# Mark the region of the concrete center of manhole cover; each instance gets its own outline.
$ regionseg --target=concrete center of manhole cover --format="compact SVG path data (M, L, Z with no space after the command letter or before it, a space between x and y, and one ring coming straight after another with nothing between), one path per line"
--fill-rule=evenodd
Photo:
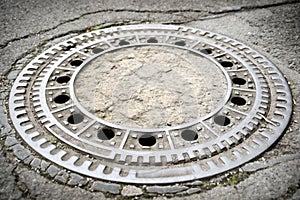
M278 139L288 124L292 110L291 95L286 81L278 69L264 56L247 46L233 39L204 30L168 25L136 25L110 28L82 34L54 46L35 58L21 71L12 88L9 101L10 116L18 133L31 149L47 159L66 169L97 179L138 184L175 183L207 177L217 174L241 165L262 153Z
M121 50L106 53L96 58L89 63L80 71L75 80L75 90L76 96L81 104L90 112L102 119L127 127L144 128L158 128L169 126L179 125L193 121L210 113L220 106L220 102L223 102L228 88L226 78L221 68L215 63L204 57L198 55L190 51L172 47L156 46L144 46L119 49Z

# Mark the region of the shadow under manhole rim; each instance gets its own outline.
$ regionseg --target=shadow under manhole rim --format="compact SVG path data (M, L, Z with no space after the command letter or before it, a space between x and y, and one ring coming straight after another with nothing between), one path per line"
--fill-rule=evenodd
M58 44L47 50L30 62L21 72L17 78L10 93L9 104L10 117L18 133L31 148L50 161L66 169L97 179L102 179L116 182L142 184L155 184L174 183L204 178L223 172L241 165L262 153L279 138L289 121L292 109L292 100L288 84L278 69L266 58L251 48L231 38L204 30L171 25L143 24L144 25L121 26L85 33ZM176 126L168 126L157 129L147 129L131 128L117 124L109 123L87 111L80 103L76 97L74 90L74 82L78 73L90 60L100 56L109 51L130 47L150 45L166 46L193 51L198 55L209 59L222 69L228 84L226 96L218 108L211 113L192 122ZM48 138L56 137L62 144L68 144L63 148L50 142ZM265 126L260 125L263 120Z

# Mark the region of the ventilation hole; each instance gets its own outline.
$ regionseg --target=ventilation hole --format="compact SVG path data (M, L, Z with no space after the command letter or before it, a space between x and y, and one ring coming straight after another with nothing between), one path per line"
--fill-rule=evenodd
M95 54L102 53L100 52L105 51L103 49L99 48L93 48L92 52Z
M238 97L233 97L231 100L231 102L239 106L245 105L246 104L246 100L244 98Z
M124 40L120 41L119 44L120 46L129 45L130 43Z
M115 135L114 131L112 129L104 128L100 130L99 130L97 134L97 137L102 140L108 140L112 139Z
M82 164L86 161L85 160L84 158L78 158L76 155L77 159L74 163L75 166L79 166L84 165Z
M144 136L146 135L142 136L139 138L139 143L143 146L153 146L156 142L156 138L153 136Z
M113 168L106 166L105 167L103 171L104 174L111 174L113 170Z
M195 131L189 130L184 130L181 134L181 136L184 140L189 141L193 141L197 139L198 139L198 135Z
M155 38L151 38L146 41L149 43L158 43L158 40Z
M78 124L82 122L84 118L81 114L74 114L70 116L69 116L67 120L69 123L74 124Z
M65 95L59 95L54 98L54 102L60 104L66 103L70 98L69 96Z
M212 52L212 50L210 49L203 49L199 52L206 54L211 54Z
M125 177L128 176L129 173L128 170L121 169L119 173L119 174L121 177Z
M65 51L69 51L72 47L70 46L66 46L68 47L63 47L64 52Z
M221 61L220 64L224 67L232 67L233 65L233 63L231 62L225 61Z
M178 41L174 43L176 44L175 45L181 46L185 46L187 44L183 41Z
M70 62L71 65L76 67L81 65L83 62L82 60L74 60Z
M241 85L245 85L246 84L246 80L241 78L233 78L232 81L234 84Z
M70 43L69 46L64 46L63 49L64 51L68 51L71 50L71 49L76 47L76 44Z
M56 80L56 82L61 84L68 83L69 82L71 78L68 76L60 76L62 77L58 77Z
M230 119L228 117L224 116L217 116L214 118L214 122L219 125L222 126L226 126L230 124Z
M22 118L28 116L27 113L23 113L25 114L20 114L15 117L19 118Z

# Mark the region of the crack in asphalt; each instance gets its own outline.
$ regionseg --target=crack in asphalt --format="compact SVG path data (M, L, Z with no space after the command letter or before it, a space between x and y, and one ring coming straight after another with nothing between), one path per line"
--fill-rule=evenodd
M213 11L209 13L213 14L229 13L243 11L248 11L252 10L268 8L280 6L284 5L295 4L300 3L299 0L292 0L294 1L289 1L273 3L269 4L261 5L257 5L239 6L235 6L223 9L224 10L217 11Z
M58 34L48 39L48 41L52 41L59 38L67 36L71 34L80 34L86 32L86 29L74 29L64 33ZM29 54L35 52L35 50L40 48L44 45L41 40L40 44L37 45L19 55L15 60L10 66L12 66L16 65L19 60ZM97 25L102 27L100 28L108 28L121 25L125 23L123 22L115 22L113 23L109 23L99 24ZM4 71L0 76L7 76L8 74L11 70L11 68L4 70ZM135 25L133 24L145 23L149 21L144 21L143 20L139 21L132 22L129 24ZM28 38L35 35L36 34L32 34L32 35L22 39L16 40L13 42ZM37 54L40 54L41 52L42 51L38 50ZM46 49L48 48L50 47L46 47ZM27 63L24 64L24 65L25 66ZM48 30L51 31L52 29ZM45 49L41 50L44 51L44 50ZM97 26L96 24L95 26ZM47 32L46 30L45 32ZM39 34L38 32L37 34Z
M33 33L28 34L24 36L15 38L7 41L2 44L0 44L0 48L2 49L9 45L9 43L15 42L20 40L29 38L30 37L35 35L42 34L55 29L67 23L73 22L85 16L105 12L122 12L145 13L149 13L172 14L177 14L189 12L196 13L205 13L209 15L207 16L199 19L195 18L185 21L181 22L174 22L174 24L179 24L191 22L197 20L202 20L211 19L212 16L217 14L219 18L221 13L223 17L225 15L224 14L240 12L252 10L259 9L274 7L284 5L299 3L299 1L297 0L292 0L294 1L289 1L274 3L263 5L237 6L227 7L227 8L216 11L210 11L199 9L174 9L165 11L157 10L150 10L144 9L146 10L126 9L108 9L100 10L89 12L87 12L79 16L65 21L60 23L53 27L46 29ZM181 16L185 18L187 18L186 16L180 15Z
M300 162L300 155L298 154L290 154L290 155L279 157L281 158L275 159L274 159L262 162L254 162L251 164L261 164L261 166L256 167L256 169L251 170L253 171L245 170L245 166L241 167L243 171L250 173L253 173L264 170L265 169L274 167L282 163L291 162L289 161L299 160ZM247 164L246 165L247 167Z
M241 8L240 10L236 11L231 11L223 12L218 14L212 15L205 17L197 19L193 19L185 22L181 21L175 22L170 22L164 24L166 24L170 23L175 24L182 24L194 21L201 20L211 19L225 16L226 15L231 14L239 11L243 9ZM54 40L54 39L62 37L73 33L83 32L86 30L81 29L79 30L75 30L69 31L59 35L57 35L51 38L50 40ZM253 173L264 170L268 168L271 168L281 163L283 163L291 161L293 159L289 159L291 160L288 160L273 164L274 165L267 166L254 171ZM122 22L118 23L120 24L114 23L105 23L105 25L100 27L105 28L111 27L122 24ZM19 57L22 57L30 52L34 51L33 50L29 50L31 51L28 51L23 54ZM78 20L80 17L77 19L66 22L61 23L61 25L65 24L66 23ZM35 35L36 34L33 34L29 36L28 37L19 39L20 40L28 38ZM136 23L140 23L144 21L136 21L138 22L133 22ZM259 7L262 8L268 8L266 7ZM49 29L49 31L53 30L54 29ZM43 45L39 45L37 46L41 46ZM18 187L22 190L22 188ZM18 38L17 40L14 41L18 41ZM19 60L20 58L16 59ZM16 169L12 170L15 171L15 170ZM45 32L47 32L46 30ZM234 189L236 189L235 187Z

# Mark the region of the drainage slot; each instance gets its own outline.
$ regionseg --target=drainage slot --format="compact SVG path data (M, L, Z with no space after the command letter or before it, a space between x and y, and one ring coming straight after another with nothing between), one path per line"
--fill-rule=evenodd
M70 51L71 49L76 47L76 44L71 44L68 46L63 47L63 50L66 51Z
M212 52L212 50L210 49L203 49L199 51L202 53L207 54L211 54Z
M227 68L228 67L232 67L233 65L233 63L226 61L221 61L220 63L223 67Z
M146 41L149 43L158 43L158 40L155 38L151 38Z
M56 80L56 82L61 84L68 83L70 81L70 77L68 76L60 76L62 77L58 77Z
M92 52L95 54L102 53L100 52L105 51L103 49L99 48L93 48Z
M185 46L187 44L183 41L178 41L174 43L176 44L175 45L181 46Z
M120 46L129 45L130 43L124 40L120 41L119 44Z
M114 131L112 129L104 128L100 130L99 130L97 134L97 137L102 140L108 140L112 139L115 135Z
M69 96L65 95L59 95L54 98L54 102L60 104L66 103L70 98Z
M104 174L111 174L113 170L113 168L106 166L105 167L103 171Z
M239 106L245 105L246 104L246 100L244 98L238 97L233 97L231 100L232 103L235 104Z
M245 85L246 84L246 80L241 78L233 78L232 81L234 84L241 85Z
M156 138L153 136L144 136L146 135L142 136L139 138L139 143L143 146L153 146L156 142Z
M198 139L198 135L195 131L191 130L184 130L181 134L181 136L184 140L189 141L193 141L197 139Z
M67 120L69 123L74 124L78 124L82 122L84 118L81 114L74 114L70 116L69 116Z
M214 122L219 125L222 126L226 126L230 124L230 119L228 117L224 116L217 116L214 118Z
M80 66L83 62L82 60L74 60L70 62L71 65L76 67Z

